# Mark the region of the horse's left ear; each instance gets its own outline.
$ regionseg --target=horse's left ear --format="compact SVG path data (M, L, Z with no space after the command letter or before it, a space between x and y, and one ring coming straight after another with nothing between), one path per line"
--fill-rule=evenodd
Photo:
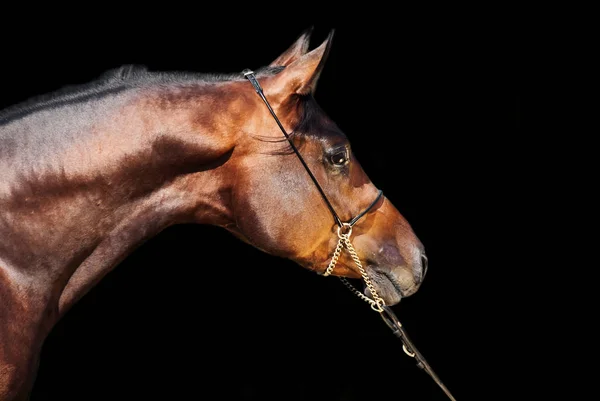
M334 32L332 29L327 38L320 46L298 58L284 68L285 69L276 75L265 80L265 91L270 98L277 98L280 102L291 95L305 95L314 93L318 79L325 63L330 50Z

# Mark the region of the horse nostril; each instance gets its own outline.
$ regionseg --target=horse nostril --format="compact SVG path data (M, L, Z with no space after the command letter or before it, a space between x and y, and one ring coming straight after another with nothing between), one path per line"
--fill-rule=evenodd
M424 278L427 272L428 266L428 259L426 255L422 253L421 257L422 275L422 279Z

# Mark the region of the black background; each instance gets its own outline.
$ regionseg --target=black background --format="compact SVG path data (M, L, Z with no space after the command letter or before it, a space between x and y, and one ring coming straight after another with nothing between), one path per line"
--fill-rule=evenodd
M408 220L426 248L430 261L429 273L419 292L394 308L419 349L459 400L493 399L519 379L499 365L510 357L504 347L500 322L510 314L502 300L519 260L511 249L520 240L513 208L518 201L511 172L522 157L516 150L522 109L516 77L516 22L499 11L406 7L351 10L329 18L315 11L291 13L274 6L268 16L263 7L247 6L247 10L224 4L220 10L163 7L148 16L139 10L126 14L120 9L80 12L77 16L47 17L40 11L35 19L14 14L14 26L2 28L1 107L71 84L86 83L110 68L132 63L145 65L152 70L182 70L204 72L234 72L266 65L287 48L306 27L314 26L312 48L321 43L332 28L336 29L332 51L320 79L315 99L349 137L355 154L369 176ZM45 343L32 400L221 399L250 400L444 400L444 396L401 350L399 342L368 306L348 292L337 280L319 277L290 262L263 254L213 226L173 226L140 247L113 271L60 321Z

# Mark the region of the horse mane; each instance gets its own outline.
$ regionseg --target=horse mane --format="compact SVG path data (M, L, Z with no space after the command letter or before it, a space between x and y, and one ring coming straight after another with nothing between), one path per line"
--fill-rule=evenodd
M71 104L81 103L90 100L102 98L111 94L115 94L133 88L137 88L152 84L172 85L190 83L201 83L231 81L243 79L243 75L239 73L231 73L227 74L219 73L172 72L152 71L148 70L146 66L140 65L125 65L106 71L95 80L81 85L69 85L50 93L36 96L0 111L0 126L35 112ZM256 76L264 76L275 75L285 67L262 67L255 72Z

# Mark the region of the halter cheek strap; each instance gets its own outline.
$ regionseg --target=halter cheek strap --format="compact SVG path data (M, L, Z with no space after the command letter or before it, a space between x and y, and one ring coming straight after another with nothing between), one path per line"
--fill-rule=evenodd
M253 71L246 69L243 72L244 76L251 82L256 92L263 101L293 150L314 183L329 209L336 223L340 228L346 226L352 227L356 222L370 211L378 202L382 196L382 192L380 189L375 200L364 210L355 217L345 223L340 218L327 196L293 142L266 98L264 94L263 90L255 76Z

